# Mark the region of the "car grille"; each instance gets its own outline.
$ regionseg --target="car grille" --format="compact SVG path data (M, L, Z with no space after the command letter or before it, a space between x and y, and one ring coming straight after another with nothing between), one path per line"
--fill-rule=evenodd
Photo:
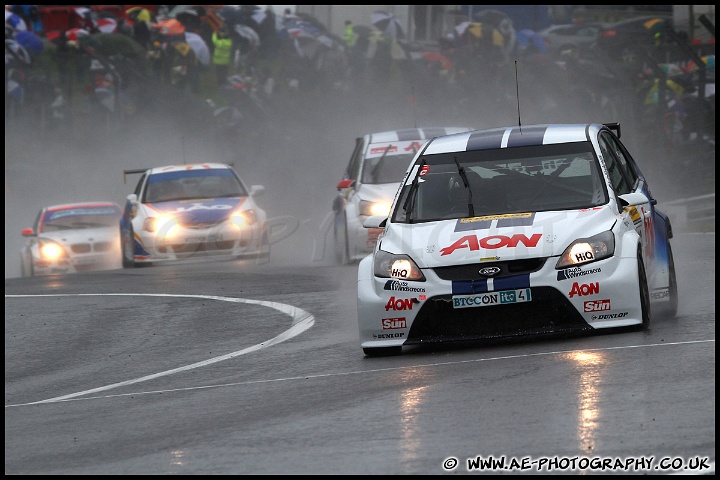
M532 302L470 308L453 309L451 294L429 298L422 305L408 335L408 344L415 344L448 341L459 341L503 338L572 332L589 331L593 330L563 294L551 287L533 287L531 290Z
M479 274L480 268L496 266L502 270L499 273L491 278L499 278L507 276L522 274L528 274L540 270L544 264L547 258L531 258L529 259L511 260L507 261L488 263L484 262L480 263L451 266L433 268L433 270L442 280L475 280L489 278Z
M70 245L70 250L75 254L85 254L93 252L109 252L112 248L112 242L98 242L94 243L79 243Z

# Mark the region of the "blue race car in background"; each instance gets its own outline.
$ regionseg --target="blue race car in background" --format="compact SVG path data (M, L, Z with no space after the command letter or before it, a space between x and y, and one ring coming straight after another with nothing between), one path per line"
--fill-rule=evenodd
M262 185L247 186L230 165L217 163L199 163L197 164L169 165L147 169L125 170L125 174L142 174L133 193L128 195L120 225L123 267L128 268L142 264L183 259L198 256L227 255L239 258L257 258L268 259L270 254L266 212L256 204L255 199L265 191Z

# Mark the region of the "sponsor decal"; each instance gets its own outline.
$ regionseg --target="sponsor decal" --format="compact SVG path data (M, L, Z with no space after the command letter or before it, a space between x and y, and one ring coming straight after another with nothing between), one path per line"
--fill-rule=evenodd
M395 296L391 296L385 306L385 311L394 310L412 310L413 304L415 303L419 303L419 300L415 298L396 298Z
M629 213L631 218L633 222L633 224L638 225L641 221L642 219L640 214L635 206L634 206L629 209Z
M422 165L424 166L420 169L419 176L423 176L429 172L430 168L430 166L428 165Z
M404 338L405 336L405 332L397 332L393 333L373 334L373 339L380 339L399 338Z
M416 141L413 141L408 144L404 149L405 152L416 152L421 149L419 148L422 146L420 142Z
M516 234L510 237L503 235L494 235L482 238L479 238L475 235L467 235L462 237L449 246L440 249L441 256L452 254L455 250L467 248L471 251L481 250L479 248L488 249L497 249L505 247L512 248L516 247L521 243L527 247L536 247L543 234L537 233L528 237L523 234Z
M492 222L496 221L496 228L519 226L530 226L533 224L535 213L530 212L526 213L507 214L497 215L491 215L458 219L454 231L458 232L463 231L488 229L492 227Z
M610 299L606 299L602 300L596 300L584 302L584 312L587 312L611 310L611 304Z
M669 288L663 288L665 289L660 289L652 292L651 294L651 298L654 299L660 299L669 297Z
M381 320L382 322L383 330L401 329L406 328L406 317L398 317L396 318L385 318Z
M592 320L600 320L609 319L622 318L626 317L629 313L630 312L623 312L619 313L605 314L599 315L595 315L591 316Z
M563 270L558 271L557 280L563 280L575 278L592 274L599 273L602 271L600 267L584 270L579 267L570 267L570 268Z
M416 287L410 286L408 282L404 281L396 280L388 280L384 286L384 290L400 291L419 292L425 292L425 288L421 287Z
M599 282L596 282L588 284L579 284L576 282L574 282L570 292L569 293L570 298L574 297L575 295L584 296L596 294L600 292L599 286Z
M472 295L452 296L453 306L455 309L507 304L529 302L531 301L531 291L530 288L511 290Z
M482 257L480 258L480 262L495 261L501 260L499 259L501 258L496 256L494 257Z
M397 152L397 146L395 145L387 145L385 146L371 147L370 150L370 154L374 155L381 154L385 153L390 154Z

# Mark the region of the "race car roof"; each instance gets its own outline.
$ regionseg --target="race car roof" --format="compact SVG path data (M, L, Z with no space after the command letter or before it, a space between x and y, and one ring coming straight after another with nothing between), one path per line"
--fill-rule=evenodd
M429 127L425 128L409 128L379 132L368 134L368 144L420 140L425 140L435 137L470 131L474 129L467 127Z

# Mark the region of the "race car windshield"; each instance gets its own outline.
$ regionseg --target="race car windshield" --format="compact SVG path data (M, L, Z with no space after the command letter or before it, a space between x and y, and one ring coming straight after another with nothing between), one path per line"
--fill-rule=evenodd
M144 202L149 203L198 199L243 196L248 194L242 185L230 170L222 169L209 169L207 170L194 170L154 174L149 177L144 196Z
M362 183L370 184L399 183L402 179L407 168L415 154L414 152L407 154L387 154L379 157L367 158L365 161L361 178Z
M402 190L393 214L393 222L410 223L477 216L558 210L569 210L595 207L608 202L607 190L591 145L584 142L577 143L458 152L422 156L418 161L426 161L425 171L415 188L411 188L413 178L409 178ZM407 203L408 194L414 197ZM473 193L469 200L468 189ZM403 209L403 205L412 207Z
M40 227L40 233L58 231L97 228L116 228L121 214L120 210L114 207L100 207L98 208L77 208L62 210L51 211L46 214Z

